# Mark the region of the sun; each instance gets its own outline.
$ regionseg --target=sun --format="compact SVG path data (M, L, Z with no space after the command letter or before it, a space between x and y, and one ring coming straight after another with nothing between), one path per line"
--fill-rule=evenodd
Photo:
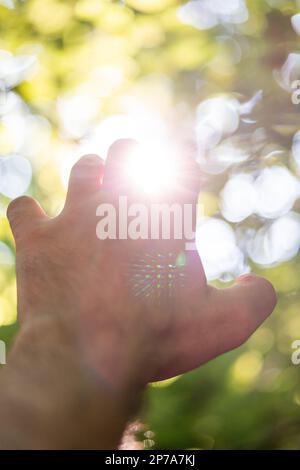
M128 160L128 164L126 169L128 177L137 188L146 193L151 194L166 193L172 185L173 185L177 175L177 166L169 151L163 147L152 146L150 145L140 144L135 148L131 150Z

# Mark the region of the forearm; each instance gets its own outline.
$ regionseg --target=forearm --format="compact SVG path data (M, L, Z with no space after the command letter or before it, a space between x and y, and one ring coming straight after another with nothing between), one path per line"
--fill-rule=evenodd
M79 355L74 353L76 347L70 334L51 322L46 321L44 325L39 324L33 331L29 328L20 335L5 367L0 373L0 449L67 449L97 448L110 449L116 447L132 411L132 396L136 397L135 405L141 390L131 389L115 389L103 379L100 374L78 362Z

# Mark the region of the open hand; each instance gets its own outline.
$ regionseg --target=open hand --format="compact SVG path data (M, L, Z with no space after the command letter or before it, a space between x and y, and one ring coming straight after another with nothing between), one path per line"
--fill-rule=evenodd
M176 301L171 309L169 303L157 303L157 295L148 298L134 294L128 273L136 254L147 251L180 253L180 243L125 240L99 240L96 235L97 218L96 211L101 202L115 202L116 195L103 185L103 177L114 171L112 162L119 158L125 143L119 142L112 148L107 167L97 155L84 156L74 167L71 174L65 207L58 217L50 219L33 199L24 196L10 203L8 215L16 243L17 259L18 310L21 327L20 338L31 338L28 332L35 331L44 323L66 330L72 340L73 354L83 366L90 368L116 387L132 381L142 384L152 381L159 380L188 371L219 355L240 345L247 339L274 309L276 298L273 288L267 280L254 275L241 276L231 288L219 290L207 285L200 259L196 253L186 253L184 265L184 283L181 288L174 291Z

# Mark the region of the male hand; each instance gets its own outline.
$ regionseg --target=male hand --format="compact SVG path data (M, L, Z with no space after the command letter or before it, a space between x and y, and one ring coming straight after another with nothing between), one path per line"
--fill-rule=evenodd
M200 259L196 253L186 253L183 270L184 282L179 286L177 280L171 296L136 295L130 270L143 251L166 254L171 250L172 257L184 249L184 240L99 240L96 235L97 218L96 211L100 203L116 203L117 192L103 184L104 173L106 183L118 177L118 162L128 147L127 142L118 142L112 147L106 167L100 158L94 155L85 156L73 167L64 209L58 217L50 220L36 201L28 197L22 197L12 202L7 211L16 244L18 304L20 331L5 368L1 374L0 419L5 425L0 436L1 448L115 448L130 415L138 403L138 396L147 382L162 379L185 372L243 343L273 310L276 300L273 288L266 280L253 275L248 275L238 279L233 287L223 290L217 290L207 285ZM179 191L172 194L167 202L196 202L196 192ZM130 194L130 202L141 202L142 196L134 191Z
M102 186L104 174L116 171L113 165L126 149L124 142L117 142L111 150L107 168L99 157L91 155L82 158L72 169L65 207L58 217L49 219L39 205L32 199L24 197L12 202L8 210L8 215L16 242L17 258L18 308L22 334L36 329L44 322L66 331L73 344L73 353L84 366L100 374L109 383L118 388L134 382L140 384L162 379L188 371L217 356L242 344L256 329L272 311L276 303L276 296L270 283L264 279L254 275L243 276L237 280L234 286L220 291L207 285L199 257L194 254L187 257L185 287L177 294L176 308L160 310L155 303L135 295L126 279L126 271L132 261L135 249L141 246L139 241L125 240L99 240L96 236L96 210L101 202L115 202L115 195ZM147 246L151 250L151 240Z

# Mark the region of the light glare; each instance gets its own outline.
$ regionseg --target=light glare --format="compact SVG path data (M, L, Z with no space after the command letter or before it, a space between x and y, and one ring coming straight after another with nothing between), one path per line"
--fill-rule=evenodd
M131 152L127 169L129 179L140 189L147 193L151 194L164 192L170 187L176 176L176 166L173 160L162 150L145 148L145 146L137 146L139 147Z

